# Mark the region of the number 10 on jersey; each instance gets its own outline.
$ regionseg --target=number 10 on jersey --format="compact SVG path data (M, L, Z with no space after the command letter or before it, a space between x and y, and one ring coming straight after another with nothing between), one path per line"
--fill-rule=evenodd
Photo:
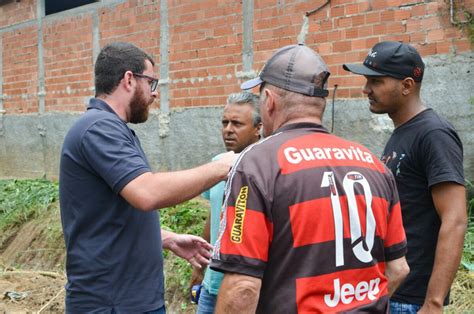
M373 260L371 253L374 243L376 223L372 208L372 193L367 179L360 173L355 171L351 171L344 176L342 184L347 200L351 240L351 248L356 258L362 262L368 263ZM328 187L330 192L330 196L334 221L335 241L335 262L337 267L344 265L344 246L343 242L344 234L344 221L341 206L341 201L333 172L329 171L324 173L321 185L323 188ZM355 184L360 184L363 189L363 195L365 199L366 222L365 237L362 232L357 200L355 194Z

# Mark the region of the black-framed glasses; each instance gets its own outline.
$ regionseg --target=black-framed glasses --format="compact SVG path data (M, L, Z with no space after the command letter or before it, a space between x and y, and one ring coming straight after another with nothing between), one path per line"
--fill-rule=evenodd
M151 92L154 92L156 89L158 85L159 80L157 79L143 74L135 73L132 72L133 75L140 78L144 78L147 79L149 84L150 84Z

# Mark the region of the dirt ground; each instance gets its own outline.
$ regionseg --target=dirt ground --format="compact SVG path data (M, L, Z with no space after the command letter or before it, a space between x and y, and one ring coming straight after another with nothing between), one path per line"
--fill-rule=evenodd
M64 287L66 280L64 274L51 272L39 271L27 271L9 270L7 269L0 273L0 313L64 313ZM195 305L183 301L179 293L175 294L167 290L167 312L172 314L177 313L186 314L195 313Z
M31 313L59 313L64 312L64 285L66 280L63 274L34 271L6 271L0 273L0 292L2 295L0 302L0 313L22 313L26 312Z
M34 220L0 234L0 314L7 313L64 313L64 286L66 282L66 277L64 273L65 250L61 232L51 232L51 226L59 226L58 217L45 217L44 219ZM195 305L191 304L176 288L166 290L167 313L179 313L186 314L195 312ZM165 269L167 264L165 260Z

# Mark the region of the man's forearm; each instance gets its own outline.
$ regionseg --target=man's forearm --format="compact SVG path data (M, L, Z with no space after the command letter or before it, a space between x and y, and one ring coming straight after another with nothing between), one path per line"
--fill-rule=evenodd
M388 290L390 297L398 287L403 281L409 273L409 267L406 261L405 257L401 257L401 258L391 261L386 262L385 276L388 278Z
M462 253L466 224L460 223L453 225L441 224L437 245L434 264L425 299L425 303L429 302L441 307L445 298L451 286L459 266Z
M163 249L170 249L171 244L173 240L176 235L176 233L167 230L161 229L161 231L162 245Z
M147 172L135 178L124 187L120 193L131 205L138 209L149 211L179 204L196 196L208 189L220 181L225 179L230 168L229 164L234 155L227 153L227 157L198 167L186 170L171 172L161 172L155 173Z
M211 217L211 213L209 213L208 217L205 223L205 225L203 231L203 238L210 243L211 241L210 238L210 231ZM210 244L214 245L214 243L212 243Z

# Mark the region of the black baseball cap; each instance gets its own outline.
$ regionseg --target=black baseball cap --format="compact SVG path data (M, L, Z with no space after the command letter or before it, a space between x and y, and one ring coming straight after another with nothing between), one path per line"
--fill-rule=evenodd
M291 45L278 49L266 63L257 77L241 84L241 89L246 90L253 88L265 82L283 89L294 92L314 97L325 97L328 95L327 84L327 80L330 74L327 66L321 57L313 50L306 46L301 44L297 45Z
M347 71L357 74L367 76L388 76L400 79L404 79L410 76L416 82L422 82L424 71L424 64L422 58L414 47L400 42L392 41L385 41L376 44L372 49L370 49L367 56L362 64L344 64L343 68Z

